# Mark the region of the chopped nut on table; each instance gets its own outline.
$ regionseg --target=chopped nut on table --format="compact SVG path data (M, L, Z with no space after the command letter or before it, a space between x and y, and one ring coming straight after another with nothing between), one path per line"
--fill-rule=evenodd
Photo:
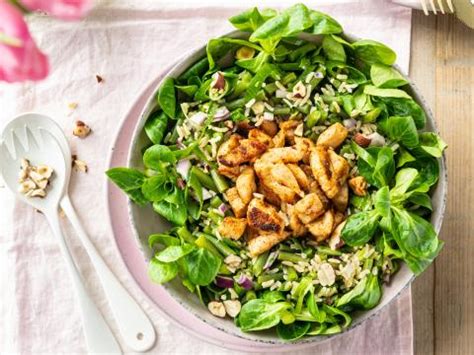
M72 158L72 166L76 171L80 171L86 173L88 172L88 168L87 164L83 161L78 159L76 155L73 155Z
M46 189L49 184L50 179L53 173L53 169L46 165L41 165L35 166L31 165L27 159L22 159L21 164L21 170L19 174L19 181L20 185L18 191L28 197L45 197L47 193L46 194Z
M89 126L82 121L81 120L77 120L79 121L76 121L75 126L73 132L74 135L80 138L84 138L88 136L90 134L91 130Z
M239 300L226 300L222 302L224 303L225 310L230 317L235 318L240 312L241 308L241 304Z

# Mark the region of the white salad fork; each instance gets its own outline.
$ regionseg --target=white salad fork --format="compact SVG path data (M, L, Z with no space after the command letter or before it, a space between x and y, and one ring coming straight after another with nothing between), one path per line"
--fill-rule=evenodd
M133 298L128 293L108 267L99 254L83 228L69 197L68 192L68 188L71 166L71 153L68 142L60 126L53 120L47 116L36 113L25 113L15 118L9 125L26 125L30 127L43 128L53 135L58 144L68 171L65 177L66 181L62 197L60 201L60 206L70 221L87 252L101 283L120 332L126 344L135 351L145 351L151 348L154 344L156 339L156 335L152 324L144 312Z
M105 352L112 353L120 353L121 349L100 312L88 294L65 241L59 222L59 204L64 192L66 185L67 168L57 142L49 132L40 129L32 130L24 125L16 125L5 130L3 140L0 144L0 171L6 184L21 200L42 212L45 216L54 234L59 241L59 245L64 257L79 301L83 323L84 333L89 351L95 353ZM21 160L26 157L34 164L44 164L52 168L54 172L51 186L48 186L48 194L43 198L36 198L28 197L18 192L18 174L20 170ZM10 137L5 137L6 133Z

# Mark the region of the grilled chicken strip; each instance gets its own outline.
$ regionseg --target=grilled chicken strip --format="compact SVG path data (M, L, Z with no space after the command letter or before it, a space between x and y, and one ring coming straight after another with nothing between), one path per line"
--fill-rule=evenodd
M350 166L345 159L337 154L330 148L322 146L316 146L311 154L310 162L314 177L315 177L324 193L331 199L337 195L341 187L345 182L349 173Z
M265 235L260 235L248 241L248 248L251 256L255 257L269 250L274 246L288 238L289 233L285 231L280 232L282 233L273 233Z
M321 216L313 222L306 225L310 233L315 237L316 241L320 242L326 240L331 234L333 230L334 226L334 215L332 210L328 210Z
M324 205L316 193L310 193L302 198L302 199L295 204L295 210L300 220L305 224L307 224L313 221L320 216L325 213L325 207Z
M255 175L254 170L250 167L245 167L239 176L236 181L236 187L239 195L244 204L248 204L253 197L253 193L257 192L257 188L255 180Z
M233 187L228 189L225 193L225 195L236 217L241 218L245 216L246 214L247 208L247 204L244 203L241 198L236 187Z
M236 240L240 239L245 232L247 225L247 219L245 218L225 217L222 222L218 227L218 231L221 236L224 237Z
M317 140L317 145L321 145L329 147L335 149L340 146L347 137L348 131L342 124L337 122L329 127L324 131L320 135Z
M248 207L247 214L247 220L248 224L252 229L256 230L259 235L272 234L282 234L284 227L284 222L282 218L278 213L275 207L265 202L259 198L253 198Z

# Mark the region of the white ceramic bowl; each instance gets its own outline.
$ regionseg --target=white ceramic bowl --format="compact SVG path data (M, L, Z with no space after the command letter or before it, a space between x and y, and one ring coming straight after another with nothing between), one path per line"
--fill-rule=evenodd
M206 307L199 303L198 298L182 286L178 279L164 285L168 292L182 305L190 312L203 321L222 331L237 337L260 343L279 344L286 343L270 332L243 333L230 319L220 319L210 314ZM151 207L139 207L133 203L129 203L129 213L138 248L142 250L144 257L148 260L152 255L147 243L147 235L166 231L171 225L155 213ZM352 325L342 333L337 334L330 337L340 336L353 329L378 313L382 308L395 299L414 279L414 275L404 263L389 285L384 285L383 296L379 305L371 310L354 314ZM156 94L161 83L159 83L150 97L142 113L134 132L128 156L128 167L143 168L142 157L142 148L149 145L149 141L143 129L146 120L156 106ZM447 174L444 154L440 162L440 174L439 181L432 194L433 210L431 221L439 234L445 209L447 192ZM165 76L178 77L188 68L197 61L205 56L205 45L183 57ZM419 103L426 113L427 118L426 131L437 131L435 122L431 111L413 83L402 73L410 84L410 94ZM303 337L295 342L299 344L306 343L317 343L327 340L328 336ZM225 35L226 37L245 38L249 36L239 31L234 31ZM320 37L304 35L304 39L309 40L320 41ZM350 41L355 41L356 37L349 35L343 36Z

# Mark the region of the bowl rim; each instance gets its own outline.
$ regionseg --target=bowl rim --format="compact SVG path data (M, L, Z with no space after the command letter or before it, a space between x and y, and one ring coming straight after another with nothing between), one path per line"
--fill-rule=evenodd
M181 300L171 286L167 284L161 285L179 304L201 321L208 324L217 329L230 335L247 341L277 346L290 345L318 344L328 340L336 338L353 330L368 320L373 318L399 297L402 292L408 288L416 277L410 270L411 275L404 285L386 303L371 310L358 312L367 315L353 322L340 333L322 336L304 337L294 341L284 341L280 339L259 339L258 335L252 336L248 335L260 333L245 333L235 326L235 331L230 332L213 322L209 322L193 310L188 303ZM156 107L155 97L164 79L169 76L176 77L181 74L194 63L206 55L207 42L202 45L198 46L184 54L173 64L166 68L160 75L162 79L158 81L150 96L146 101L133 132L131 142L127 154L127 167L133 166L132 162L138 139L144 128L145 122ZM448 189L448 177L445 151L439 160L440 166L440 173L436 188L441 188L440 204L436 210L437 214L433 213L430 223L434 226L435 230L439 236L445 213ZM431 125L433 129L427 131L440 134L431 109L416 85L406 73L395 63L393 67L407 80L411 95L424 111L427 117L427 124ZM146 254L143 248L137 226L134 219L132 210L133 202L128 198L128 211L129 219L136 243L146 259ZM238 30L233 30L217 37L248 38L249 34ZM341 36L351 42L358 41L359 37L345 31ZM322 37L319 35L310 35L304 34L304 39ZM186 63L190 58L194 58L190 63Z

